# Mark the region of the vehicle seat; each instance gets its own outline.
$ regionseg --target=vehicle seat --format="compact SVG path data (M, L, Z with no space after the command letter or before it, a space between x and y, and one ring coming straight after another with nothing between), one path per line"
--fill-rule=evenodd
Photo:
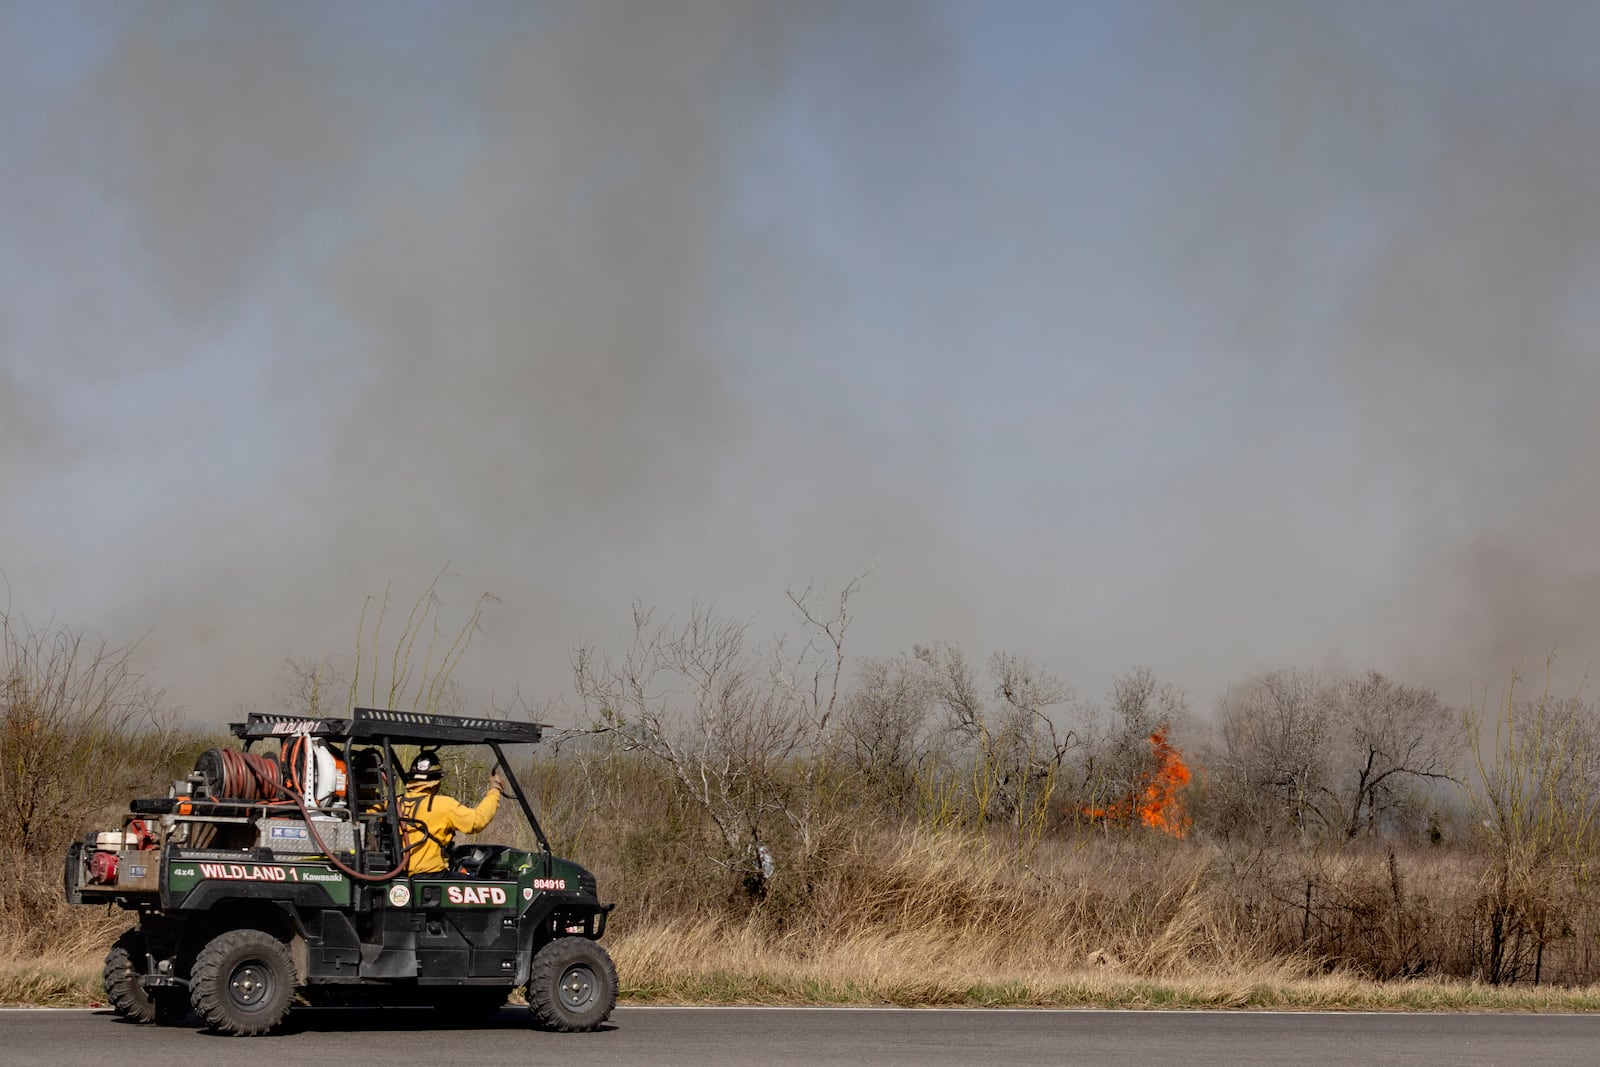
M492 878L498 875L496 868L500 858L509 848L504 845L465 844L451 846L447 860L447 870L453 877Z

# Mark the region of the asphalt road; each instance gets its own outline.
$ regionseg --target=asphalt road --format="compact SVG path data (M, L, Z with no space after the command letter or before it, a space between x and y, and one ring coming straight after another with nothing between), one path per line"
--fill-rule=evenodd
M197 1019L171 1029L126 1024L104 1009L0 1010L0 1065L181 1064L271 1065L466 1064L580 1063L586 1065L692 1064L698 1067L870 1064L874 1065L1077 1064L1188 1067L1247 1064L1546 1065L1600 1063L1600 1016L1471 1014L1449 1015L1096 1011L674 1008L619 1008L603 1031L579 1035L547 1034L531 1029L524 1009L507 1007L480 1029L436 1029L431 1013L408 1010L298 1009L281 1034L249 1039L215 1037L198 1030Z

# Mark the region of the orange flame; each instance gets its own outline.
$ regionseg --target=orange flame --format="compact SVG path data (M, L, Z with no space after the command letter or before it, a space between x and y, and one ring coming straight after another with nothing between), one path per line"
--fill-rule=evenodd
M1081 813L1093 819L1124 820L1136 816L1142 824L1177 838L1185 837L1192 822L1177 791L1190 782L1192 773L1177 750L1169 743L1164 730L1150 735L1154 765L1141 788L1124 800L1108 808L1084 808Z

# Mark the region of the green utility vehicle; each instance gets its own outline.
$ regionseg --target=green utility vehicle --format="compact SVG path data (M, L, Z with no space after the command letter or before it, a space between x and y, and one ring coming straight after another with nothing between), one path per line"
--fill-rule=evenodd
M283 1021L297 995L309 1004L423 1004L453 1023L491 1015L521 988L537 1026L558 1031L590 1031L605 1023L616 1001L616 968L599 942L613 905L600 903L593 875L575 863L555 856L502 747L539 742L539 724L356 707L348 719L256 714L230 728L243 747L208 750L168 797L133 800L121 830L92 832L67 851L64 887L70 903L119 905L137 915L138 922L115 942L105 961L108 1002L117 1013L136 1022L176 1023L194 1010L212 1030L231 1035L264 1034ZM401 744L429 750L447 746L487 747L539 842L536 852L500 845L458 844L448 849L446 871L413 876L407 874L407 829L416 845L421 825L402 816L404 769L395 751Z

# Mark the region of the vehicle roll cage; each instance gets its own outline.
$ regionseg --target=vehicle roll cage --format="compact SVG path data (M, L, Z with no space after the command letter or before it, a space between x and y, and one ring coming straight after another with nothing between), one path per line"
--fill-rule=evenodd
M540 743L545 724L419 712L356 707L348 718L252 712L245 721L228 726L247 752L255 741L309 737L337 742L347 770L352 767L352 749L357 742L381 746L389 773L384 775L388 828L395 856L404 855L405 851L397 785L405 773L394 753L394 745L486 745L492 752L536 837L549 874L553 857L551 846L501 745ZM351 802L355 799L352 781Z

